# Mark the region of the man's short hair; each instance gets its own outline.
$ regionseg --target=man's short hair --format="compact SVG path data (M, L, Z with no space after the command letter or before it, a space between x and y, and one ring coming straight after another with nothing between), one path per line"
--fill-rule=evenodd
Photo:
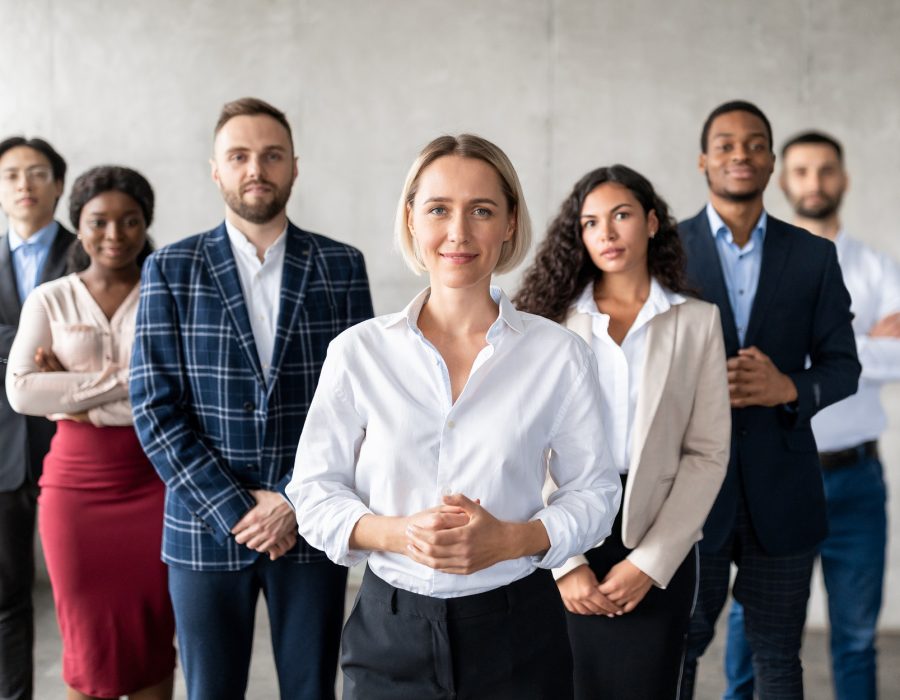
M55 182L64 182L67 169L67 164L60 154L46 141L40 138L26 138L22 136L16 136L5 139L0 143L0 159L8 151L14 148L25 146L32 149L42 154L49 160Z
M214 130L214 138L228 121L239 116L253 116L264 115L273 118L285 128L293 148L292 131L285 114L274 106L260 99L251 97L245 97L226 103L222 108Z
M733 100L725 103L719 106L712 111L704 123L701 134L701 152L707 154L709 133L712 123L718 116L731 112L740 111L749 113L759 118L764 124L768 138L770 150L774 150L772 130L770 122L761 109L752 103L741 100Z
M790 148L796 145L806 144L825 145L830 146L836 152L839 162L843 163L843 148L839 141L835 138L823 132L812 130L799 133L784 143L781 149L781 155L782 159Z

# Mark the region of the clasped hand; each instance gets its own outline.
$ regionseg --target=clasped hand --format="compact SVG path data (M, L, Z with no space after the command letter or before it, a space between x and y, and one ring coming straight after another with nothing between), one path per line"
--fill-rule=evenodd
M236 542L245 546L254 551L267 553L272 561L277 559L293 547L297 540L297 525L294 511L284 498L278 493L264 490L249 490L257 504L249 510L231 530Z
M455 574L470 574L486 568L500 561L513 558L511 534L508 529L511 524L497 519L481 506L479 500L472 500L461 494L444 496L442 504L406 518L406 555L413 560L439 571Z
M765 406L770 407L793 402L797 399L797 390L792 380L786 375L780 372L771 359L757 348L752 346L738 350L738 355L727 360L728 385L731 405L736 408L751 406Z
M600 583L590 567L585 564L575 568L557 581L558 588L566 609L575 614L588 615L604 615L612 617L628 613L635 609L653 585L653 580L639 568L626 559L612 567Z

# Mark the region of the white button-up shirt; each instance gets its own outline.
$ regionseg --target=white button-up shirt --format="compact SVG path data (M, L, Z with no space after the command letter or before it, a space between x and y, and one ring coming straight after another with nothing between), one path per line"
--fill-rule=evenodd
M593 295L593 282L587 285L574 305L576 311L592 316L592 348L596 357L600 381L601 399L600 405L603 422L615 466L621 475L628 472L631 455L631 432L644 368L648 323L656 316L685 301L684 297L661 286L655 279L651 278L650 293L620 346L609 335L609 316L599 311Z
M280 306L280 295L286 245L286 228L276 240L265 252L263 262L258 259L256 247L239 230L226 220L226 230L233 253L256 347L262 370L267 382L271 381L269 370L272 360L276 332L277 318Z
M853 325L862 372L857 393L824 409L813 417L812 426L819 451L837 451L871 440L877 440L887 426L886 416L880 400L880 390L884 383L900 380L900 338L870 338L868 332L883 317L900 311L900 267L885 254L877 252L841 231L835 242L843 278L851 298L851 310L854 314Z
M486 335L486 346L478 353L463 391L453 404L448 369L442 357L417 327L418 316L429 295L425 289L403 312L366 321L342 333L331 344L303 430L288 495L296 508L300 535L338 564L352 565L366 558L373 572L395 587L439 598L474 594L506 585L541 568L558 567L571 556L589 549L609 533L621 498L620 480L612 466L597 405L600 399L595 359L588 346L566 329L539 316L518 312L498 288L491 288L500 313ZM461 493L480 502L495 518L519 522L541 519L552 545L544 555L505 561L470 575L447 574L431 569L399 553L349 551L350 533L362 515L408 516L441 503L442 494ZM549 462L550 471L559 487L545 507L541 496Z

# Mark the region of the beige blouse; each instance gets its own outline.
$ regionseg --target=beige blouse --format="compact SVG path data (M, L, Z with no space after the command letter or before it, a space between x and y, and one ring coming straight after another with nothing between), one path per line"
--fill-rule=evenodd
M137 284L109 320L76 273L65 277L40 285L27 297L22 310L17 334L9 354L6 378L6 390L9 403L17 412L30 415L45 415L52 420L62 419L71 414L86 413L89 421L96 426L123 426L133 424L131 406L128 397L128 369L134 337L139 288ZM34 361L34 354L39 347L50 348L67 372L41 372Z

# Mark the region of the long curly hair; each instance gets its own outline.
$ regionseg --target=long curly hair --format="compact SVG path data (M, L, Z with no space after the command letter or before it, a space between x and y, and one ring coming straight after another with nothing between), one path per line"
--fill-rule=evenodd
M600 278L603 274L593 263L582 240L581 213L585 199L597 187L606 183L615 183L630 189L647 216L653 210L659 222L659 230L648 242L648 271L660 284L677 293L696 294L687 283L685 272L686 259L677 230L677 224L666 203L657 193L647 179L627 166L617 164L592 170L578 181L569 196L565 199L539 247L534 261L524 274L522 284L513 300L518 309L545 317L558 322L564 321L570 306L587 284Z

